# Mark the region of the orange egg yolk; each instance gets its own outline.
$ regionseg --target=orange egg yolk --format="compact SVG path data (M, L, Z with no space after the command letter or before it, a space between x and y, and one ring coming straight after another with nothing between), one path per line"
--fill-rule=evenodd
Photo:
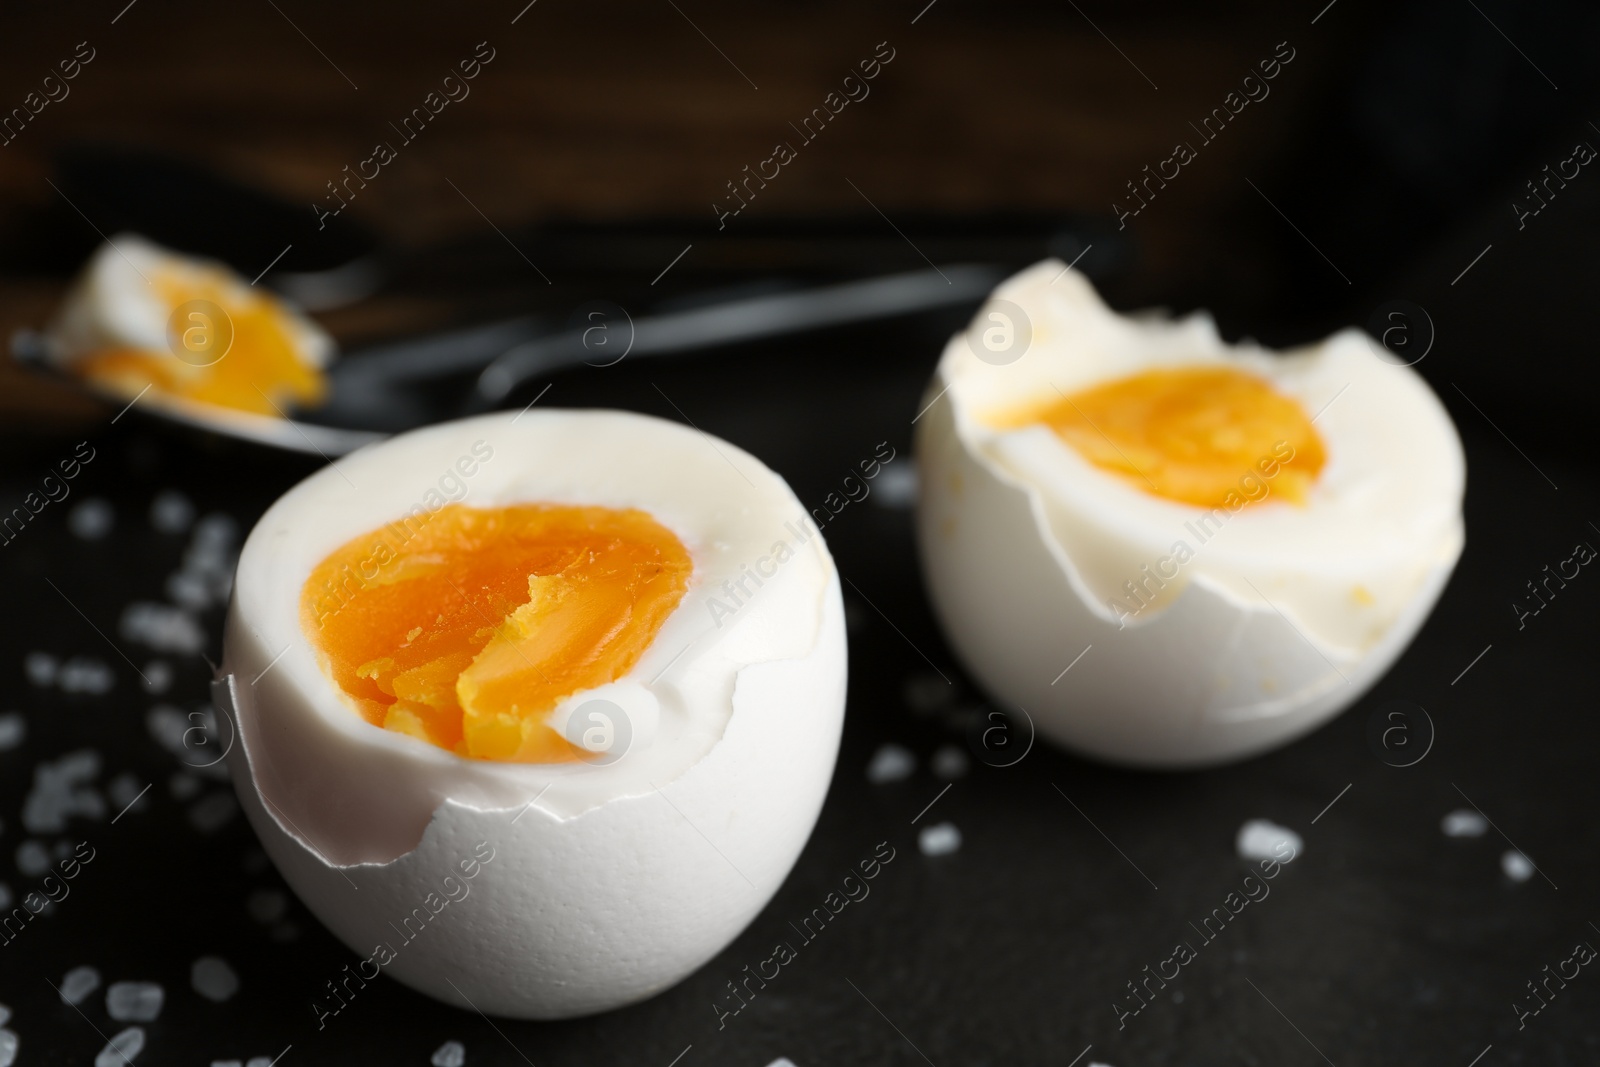
M1261 485L1302 506L1327 458L1322 440L1301 406L1256 376L1229 367L1195 366L1151 370L1001 413L986 421L1001 430L1043 423L1091 463L1138 488L1170 500L1207 507L1232 507L1239 499L1258 499Z
M330 678L370 723L423 739L465 757L518 762L555 762L579 759L584 753L548 724L549 713L567 696L617 680L633 668L686 592L693 565L688 551L675 535L643 510L539 504L482 509L452 504L353 538L315 567L301 593L302 625Z
M272 295L250 289L215 268L184 266L150 273L149 281L161 302L172 310L191 301L207 301L226 316L221 322L208 310L185 316L172 343L188 348L182 359L174 351L112 346L90 353L72 365L77 373L132 397L148 387L172 396L268 416L287 415L292 407L311 408L322 401L326 388L322 372L305 358L287 309Z

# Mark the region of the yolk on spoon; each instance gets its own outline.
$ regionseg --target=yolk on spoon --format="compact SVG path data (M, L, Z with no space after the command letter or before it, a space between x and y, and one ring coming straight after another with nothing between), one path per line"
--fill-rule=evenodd
M214 268L192 267L151 273L150 283L160 301L171 309L192 301L206 301L222 311L228 322L205 321L214 317L208 312L186 324L200 348L188 359L179 358L173 351L113 346L93 352L74 364L75 372L133 396L150 385L168 395L268 416L281 415L290 407L312 408L323 400L327 385L321 371L305 359L289 315L275 297L246 289ZM214 358L210 349L231 332L231 339L220 358ZM189 340L170 340L172 344L190 344Z
M1170 500L1208 507L1225 507L1245 476L1268 480L1274 491L1302 505L1325 462L1324 444L1302 407L1258 377L1229 367L1192 366L1151 370L1100 384L1070 395L1001 412L985 421L1001 430L1043 423L1096 467L1120 476L1132 486Z
M315 568L301 591L301 623L329 676L370 723L424 739L466 757L521 762L553 762L579 759L582 753L547 723L548 715L564 697L617 680L635 665L686 592L693 565L687 549L675 535L643 510L540 504L481 509L455 504L357 537L334 551Z

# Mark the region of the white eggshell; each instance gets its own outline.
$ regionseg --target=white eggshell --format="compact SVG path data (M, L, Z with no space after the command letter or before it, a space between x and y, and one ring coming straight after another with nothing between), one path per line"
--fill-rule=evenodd
M917 429L919 547L931 599L947 636L968 670L1003 703L1023 709L1043 735L1069 748L1113 762L1146 767L1200 767L1256 754L1301 736L1351 704L1385 672L1415 635L1445 586L1465 541L1460 513L1465 460L1447 414L1413 370L1379 362L1358 335L1345 334L1286 359L1219 341L1208 319L1123 318L1107 310L1080 275L1051 260L1016 276L995 293L1031 317L1034 347L1010 365L977 359L966 333L953 338L927 391ZM1003 436L984 429L974 411L1167 364L1235 361L1268 376L1316 410L1346 387L1351 393L1317 423L1331 455L1321 479L1333 487L1309 506L1322 531L1287 505L1246 509L1172 581L1131 623L1107 604L1123 581L1157 559L1201 509L1161 500L1090 466L1044 429ZM1387 471L1415 453L1413 470ZM1359 606L1347 594L1361 586Z
M227 759L246 813L272 859L304 903L362 959L360 975L380 971L448 1003L512 1017L550 1019L602 1011L645 998L676 983L723 948L753 919L786 877L815 823L835 763L843 714L846 662L842 599L831 557L788 487L756 458L674 423L619 412L531 411L433 426L357 452L293 488L262 518L244 547L228 622L218 702L238 731ZM350 538L404 515L440 473L488 441L494 455L465 478L465 504L484 507L536 501L644 508L680 536L696 563L689 590L639 664L624 678L562 702L560 716L603 698L638 726L621 758L587 764L512 764L465 759L415 739L369 725L335 693L299 624L299 593L313 565ZM722 583L753 568L770 575L730 616L707 610L711 596L728 597ZM777 564L768 553L781 540L794 551ZM331 990L319 1010L338 1009Z

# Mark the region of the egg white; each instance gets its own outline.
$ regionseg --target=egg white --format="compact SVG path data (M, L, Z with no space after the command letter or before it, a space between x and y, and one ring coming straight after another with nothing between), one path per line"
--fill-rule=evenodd
M150 280L164 274L179 277L202 273L224 280L224 304L261 299L262 294L253 290L242 277L220 262L189 256L168 249L135 233L121 233L98 247L67 296L51 330L53 357L65 368L81 358L107 348L127 347L160 354L170 352L169 319L175 308L158 293ZM333 339L315 323L281 302L279 307L301 358L314 367L326 367L337 349Z
M359 451L296 485L263 516L244 545L227 626L220 693L240 737L228 760L247 813L284 877L329 927L363 957L481 839L498 853L444 927L406 947L384 970L418 989L459 1005L463 992L485 1012L545 1019L602 1010L648 995L685 976L739 933L786 877L816 820L836 756L844 703L845 647L839 580L819 533L802 540L804 511L782 479L746 452L674 423L621 412L529 410L432 426ZM338 694L301 627L300 591L314 566L344 542L403 516L485 442L494 453L467 477L461 503L477 508L537 502L644 509L689 548L695 568L687 592L640 661L623 678L590 694L611 698L642 721L626 754L610 763L545 765L473 760L365 722ZM783 541L793 551L732 615L712 611L708 605Z
M990 690L1027 710L1058 741L1108 759L1147 765L1196 765L1259 751L1305 731L1354 700L1402 650L1436 599L1463 547L1464 460L1458 437L1441 404L1415 372L1378 359L1369 340L1352 330L1286 354L1221 341L1209 317L1116 316L1081 275L1049 260L1009 279L993 296L1021 308L1031 321L1031 344L1020 358L999 365L976 356L992 305L946 347L919 421L920 543L933 601L958 652ZM1326 445L1327 460L1303 507L1291 503L1247 465L1239 472L1267 485L1265 498L1203 519L1212 510L1162 498L1092 464L1044 425L997 431L985 416L1157 367L1226 365L1257 375L1302 406ZM1128 598L1126 582L1144 579L1146 568L1171 574L1146 607ZM1091 644L1067 679L1057 673ZM1189 558L1175 564L1181 542Z

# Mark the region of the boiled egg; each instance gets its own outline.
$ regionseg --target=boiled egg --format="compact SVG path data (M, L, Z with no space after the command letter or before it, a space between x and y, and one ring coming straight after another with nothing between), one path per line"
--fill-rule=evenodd
M1394 662L1426 619L1463 549L1464 456L1454 427L1438 399L1414 370L1379 357L1376 342L1353 330L1283 354L1222 340L1208 315L1123 317L1107 308L1082 274L1049 260L1008 279L944 351L917 422L920 551L931 597L946 634L968 669L1008 710L1027 715L1041 734L1081 753L1132 766L1179 767L1213 764L1258 753L1303 734L1348 706Z
M304 902L361 960L328 980L317 1011L337 1015L380 972L462 1009L523 1018L564 1018L626 1005L671 986L726 946L764 906L797 859L819 813L836 758L844 707L846 656L840 580L821 537L782 478L741 449L675 423L614 411L526 411L435 425L365 448L312 475L275 502L241 550L216 696L238 739L227 754L236 789L264 848Z
M113 394L131 399L149 390L155 403L212 405L271 417L286 417L296 408L315 407L327 391L322 370L333 356L334 344L326 333L270 291L251 284L222 263L181 255L134 234L120 234L98 248L70 291L50 332L52 356L60 366Z

